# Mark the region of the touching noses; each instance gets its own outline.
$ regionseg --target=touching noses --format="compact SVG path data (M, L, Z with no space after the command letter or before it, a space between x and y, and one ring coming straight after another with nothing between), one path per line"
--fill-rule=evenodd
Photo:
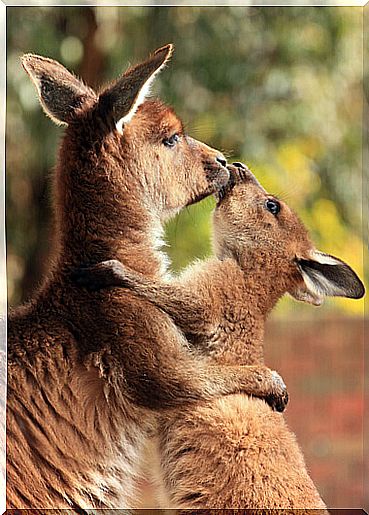
M220 163L223 167L226 167L227 165L227 161L225 157L221 154L218 154L216 157L216 161Z

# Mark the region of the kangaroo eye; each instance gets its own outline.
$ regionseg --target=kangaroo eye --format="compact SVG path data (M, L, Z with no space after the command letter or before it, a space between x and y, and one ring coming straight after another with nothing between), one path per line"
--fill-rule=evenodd
M174 147L178 142L180 138L178 134L174 134L173 136L164 139L163 142L164 145L170 148Z
M265 203L265 205L266 209L272 213L273 215L277 215L280 211L280 204L277 200L271 199L267 199Z

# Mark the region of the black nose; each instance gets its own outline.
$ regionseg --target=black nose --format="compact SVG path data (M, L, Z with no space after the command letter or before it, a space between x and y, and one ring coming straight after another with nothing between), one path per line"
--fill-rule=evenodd
M220 163L223 167L226 167L227 163L227 161L224 156L220 155L219 154L216 158L216 161Z
M243 170L247 170L247 168L243 163L239 162L233 162L232 164L238 168L242 169Z

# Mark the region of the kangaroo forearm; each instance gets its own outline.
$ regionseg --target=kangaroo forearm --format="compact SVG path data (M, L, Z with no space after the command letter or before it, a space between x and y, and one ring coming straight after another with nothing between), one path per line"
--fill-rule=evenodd
M288 397L285 386L280 380L276 380L274 372L263 366L233 366L211 365L204 361L195 362L182 356L173 357L170 362L167 355L167 362L161 364L157 362L155 366L151 367L146 363L139 366L139 372L127 370L127 383L129 387L129 391L136 403L152 409L165 409L184 406L201 401L205 401L240 392L245 394L263 398L275 409L282 411L287 403Z
M199 298L196 294L180 284L172 284L152 281L143 276L132 273L126 273L121 283L162 310L169 315L174 322L185 334L200 335L206 336L211 333L212 327L214 324L214 318L211 307L205 297Z
M224 395L235 393L240 393L265 399L269 402L274 397L285 397L286 403L288 398L285 385L279 378L276 381L275 373L268 368L262 365L248 366L232 366L212 365L209 370L212 373L206 377L210 381L215 380L216 388ZM218 395L213 395L210 390L210 398ZM203 373L209 373L205 369Z
M188 288L179 284L160 282L153 281L141 274L134 272L126 267L119 260L107 260L88 267L84 267L74 271L72 275L75 281L80 285L95 290L112 287L127 288L156 306L168 314L179 328L186 334L208 336L213 330L217 319L208 292L203 292L201 298Z
M216 322L212 316L211 309L204 305L203 299L199 298L182 287L176 285L162 284L156 285L152 283L141 284L135 283L132 287L133 291L149 301L167 313L177 326L186 334L206 336L210 335L216 324Z

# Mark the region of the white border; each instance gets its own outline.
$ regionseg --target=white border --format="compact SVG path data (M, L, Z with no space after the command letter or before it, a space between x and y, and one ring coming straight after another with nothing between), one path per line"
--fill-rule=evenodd
M369 0L286 0L282 1L264 0L255 1L249 0L203 0L199 2L195 0L174 0L167 2L156 0L132 0L128 1L116 0L81 0L77 1L69 0L54 1L48 0L30 0L25 3L19 0L0 0L0 131L0 218L0 514L5 512L6 508L6 408L5 402L7 373L6 366L6 317L7 309L6 264L5 213L5 160L6 94L6 7L16 7L45 6L49 7L58 6L66 7L71 6L77 7L92 6L120 6L124 7L137 6L149 6L162 7L181 6L210 7L233 6L256 6L265 7L269 6L334 7L363 7L368 4ZM365 174L364 154L368 144L364 142L363 149L363 179ZM369 471L363 462L363 468L364 480ZM364 499L367 494L367 488L364 484ZM365 426L364 429L364 446L366 446L365 437ZM364 410L364 424L366 412L365 405ZM366 229L365 216L363 228ZM363 25L363 37L366 29ZM365 22L363 8L363 24ZM364 461L366 456L364 451ZM367 200L364 196L363 201ZM5 359L1 359L3 355Z

